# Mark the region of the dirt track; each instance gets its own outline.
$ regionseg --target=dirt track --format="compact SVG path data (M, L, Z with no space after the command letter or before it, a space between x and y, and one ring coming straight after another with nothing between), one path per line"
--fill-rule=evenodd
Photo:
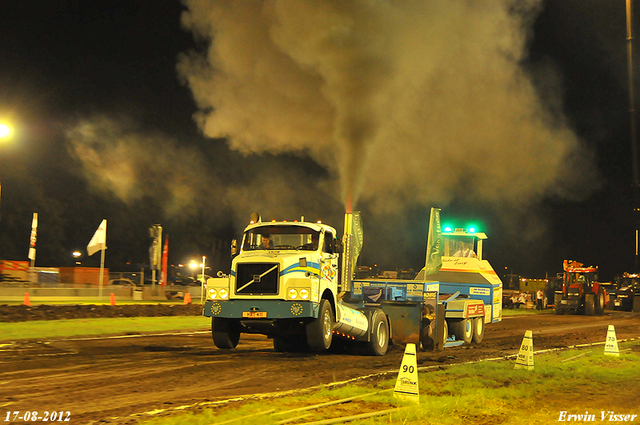
M71 423L136 423L135 414L197 404L195 410L215 401L250 395L308 388L312 386L342 381L380 372L398 370L403 352L401 347L393 347L385 357L366 357L347 354L284 354L274 352L271 341L263 337L243 335L237 349L232 351L215 349L207 329L187 334L133 335L116 338L83 338L42 341L25 341L2 346L0 362L0 419L4 419L7 411L62 411L71 413ZM619 340L640 337L640 314L607 311L603 317L539 315L508 316L501 323L487 326L484 342L478 346L453 347L440 352L419 352L418 357L419 366L427 366L517 354L525 330L533 330L535 350L604 341L609 323L614 325Z

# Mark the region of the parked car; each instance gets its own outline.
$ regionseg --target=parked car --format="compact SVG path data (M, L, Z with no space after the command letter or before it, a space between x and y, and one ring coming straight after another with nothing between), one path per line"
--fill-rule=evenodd
M140 287L139 283L135 282L128 278L114 278L116 279L111 279L108 281L108 285L110 285L117 286L125 288L135 288Z

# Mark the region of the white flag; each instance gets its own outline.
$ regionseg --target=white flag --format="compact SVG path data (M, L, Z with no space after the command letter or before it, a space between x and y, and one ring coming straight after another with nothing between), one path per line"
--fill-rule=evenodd
M99 227L96 231L91 240L87 246L87 251L89 256L90 256L99 251L107 248L106 245L106 234L107 220L103 218L103 220Z

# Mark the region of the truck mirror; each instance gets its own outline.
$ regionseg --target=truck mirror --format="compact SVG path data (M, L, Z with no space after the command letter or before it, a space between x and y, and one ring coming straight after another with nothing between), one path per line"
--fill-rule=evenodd
M333 242L333 249L334 253L337 253L342 254L343 250L343 248L342 241L339 239L334 239Z
M233 239L231 245L231 255L232 257L236 255L237 255L237 240L235 239Z

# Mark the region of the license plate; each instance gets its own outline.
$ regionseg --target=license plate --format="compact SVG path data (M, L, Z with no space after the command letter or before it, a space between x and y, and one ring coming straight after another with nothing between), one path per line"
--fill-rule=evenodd
M621 306L621 301L617 300L615 300L614 303L614 305L618 307Z
M250 311L246 311L242 313L243 318L266 318L267 316L267 312L255 311L256 312Z

